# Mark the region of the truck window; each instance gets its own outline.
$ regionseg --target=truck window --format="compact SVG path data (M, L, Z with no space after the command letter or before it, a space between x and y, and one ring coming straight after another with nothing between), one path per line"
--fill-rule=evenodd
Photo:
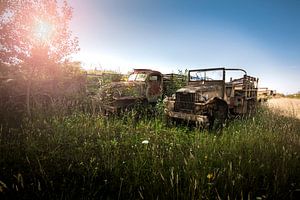
M151 76L150 76L149 80L152 81L159 81L160 80L158 75L153 75Z
M223 72L222 70L218 70L204 71L198 70L200 71L191 71L190 74L190 80L188 81L204 81L219 80L223 80Z
M147 76L146 74L142 73L136 73L138 74L135 73L133 74L132 74L128 77L128 81L145 81Z
M128 77L128 81L135 81L137 74L132 74Z
M139 73L138 75L137 73L136 80L137 81L145 81L147 76L145 76L147 75L143 73Z

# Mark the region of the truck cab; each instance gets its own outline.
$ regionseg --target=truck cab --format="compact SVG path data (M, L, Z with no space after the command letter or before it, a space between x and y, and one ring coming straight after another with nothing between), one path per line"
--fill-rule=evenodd
M129 75L128 80L128 82L141 82L145 83L145 94L146 98L149 103L156 103L158 99L162 96L163 82L163 76L160 72L152 70L146 69L135 69L133 73Z
M126 110L130 109L139 103L146 104L155 104L162 95L163 83L163 76L160 72L148 69L135 69L128 77L127 81L119 82L113 82L101 88L98 94L99 103L102 111L106 113L120 113L122 110Z

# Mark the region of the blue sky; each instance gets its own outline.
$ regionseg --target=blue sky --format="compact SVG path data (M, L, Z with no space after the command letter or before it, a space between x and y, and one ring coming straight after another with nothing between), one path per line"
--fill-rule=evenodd
M300 0L294 0L217 0L107 0L73 0L69 2L74 9L74 14L71 25L74 35L79 37L81 52L73 58L82 61L86 67L115 70L125 73L135 68L149 68L159 70L164 73L176 72L180 70L213 67L241 67L247 70L248 74L259 77L261 87L268 87L284 93L300 92Z

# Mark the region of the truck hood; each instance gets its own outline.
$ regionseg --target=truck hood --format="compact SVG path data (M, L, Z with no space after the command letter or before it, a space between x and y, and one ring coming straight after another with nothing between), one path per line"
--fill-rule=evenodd
M112 82L104 86L105 87L113 87L120 88L125 87L123 88L132 87L143 87L145 84L145 82L129 82L123 81L125 82Z
M133 98L139 98L145 95L142 94L145 94L146 84L143 82L112 82L100 88L98 95L99 99L102 100L106 100L110 101L117 100L124 98L124 99Z
M215 97L223 98L222 86L220 85L201 85L199 86L187 86L178 90L177 91L176 93L180 96L178 96L181 100L182 98L184 99L188 97L183 97L189 94L195 94L197 100L195 101L204 102L205 102ZM190 98L189 96L188 98Z
M199 93L212 91L216 91L220 86L216 85L206 86L208 85L205 85L201 86L186 86L177 90L176 92L183 93Z

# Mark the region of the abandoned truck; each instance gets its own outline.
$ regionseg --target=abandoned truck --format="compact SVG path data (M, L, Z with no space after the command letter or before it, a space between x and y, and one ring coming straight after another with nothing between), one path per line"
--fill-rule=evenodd
M152 70L146 69L134 69L133 73L130 74L127 81L119 82L113 82L102 87L99 92L97 96L97 102L99 105L101 113L102 112L105 114L119 113L126 110L130 109L139 104L143 105L154 104L162 97L163 87L163 76L160 72Z
M260 87L262 88L258 88L257 99L258 97L258 102L267 102L268 100L269 99L275 96L276 96L276 91L274 90L269 90L269 89L265 87Z
M184 87L176 91L176 93L171 96L164 99L165 108L164 112L167 120L172 121L176 119L191 122L195 122L198 126L211 128L218 127L223 124L228 117L229 113L233 115L247 114L252 111L255 107L257 99L257 87L258 79L247 75L246 71L242 69L220 68L211 68L209 69L190 70L188 73L188 84ZM241 78L226 80L226 73L236 71L243 75Z

